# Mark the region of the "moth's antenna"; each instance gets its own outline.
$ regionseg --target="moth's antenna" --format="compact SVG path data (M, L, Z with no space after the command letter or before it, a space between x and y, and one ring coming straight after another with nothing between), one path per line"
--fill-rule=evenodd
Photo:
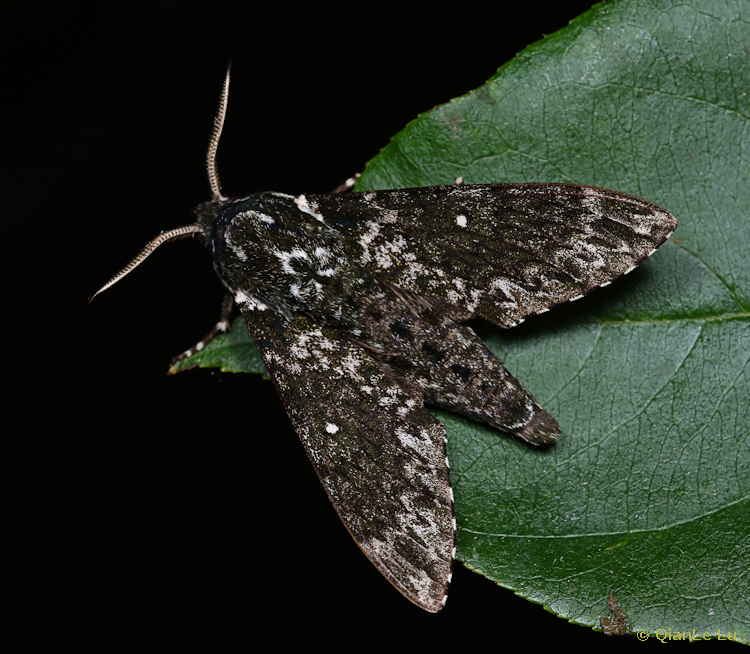
M94 294L88 299L89 303L104 291L119 281L133 270L139 265L155 250L162 244L168 241L204 231L200 224L193 224L178 228L162 233L144 247L138 255Z
M227 107L231 65L231 61L228 67L220 99L219 110L214 122L214 127L211 135L207 157L207 171L212 194L214 201L224 201L228 199L221 194L219 178L216 165L216 154L223 127ZM104 285L93 295L87 300L90 302L103 292L118 282L138 266L155 250L165 242L205 231L204 227L197 223L165 232L161 234L145 246L138 255Z
M214 120L214 126L210 139L206 162L208 177L211 188L212 195L215 201L223 201L228 199L221 192L220 182L216 164L216 156L219 142L223 128L226 113L230 80L231 62L229 63L221 95L218 113Z

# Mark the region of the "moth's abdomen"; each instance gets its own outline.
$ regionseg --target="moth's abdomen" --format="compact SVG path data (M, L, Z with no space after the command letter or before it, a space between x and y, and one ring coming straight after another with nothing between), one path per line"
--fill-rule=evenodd
M558 424L507 369L470 327L447 320L439 329L417 335L416 350L422 354L409 378L422 389L426 402L490 425L536 445L548 444L555 441L560 432Z
M421 355L411 373L404 375L422 389L426 402L490 425L536 445L548 444L555 441L560 432L558 424L507 369L470 327L448 320L437 330L416 336L415 351Z
M364 344L368 346L374 357L386 365L392 376L402 379L421 390L426 403L446 409L492 426L536 445L552 443L560 432L558 424L507 369L470 327L455 322L445 314L444 307L436 308L423 299L394 288L386 288L385 292L365 313L359 322Z
M457 413L462 413L474 419L494 426L535 445L544 445L554 443L561 430L556 420L536 402L533 397L496 357L493 362L480 372L478 383L477 395L486 397L477 416L454 408ZM474 338L479 339L472 331Z

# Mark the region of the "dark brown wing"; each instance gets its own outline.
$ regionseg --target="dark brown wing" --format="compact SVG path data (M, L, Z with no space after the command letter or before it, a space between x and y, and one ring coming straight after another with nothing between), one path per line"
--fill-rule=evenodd
M285 328L271 312L244 308L244 314L250 332L277 387L289 415L315 469L341 519L363 551L393 585L411 601L430 612L440 611L445 601L455 547L453 500L445 449L446 429L424 409L421 396L401 387L386 376L376 362L355 345L328 328L317 326L299 315Z
M350 258L394 285L420 295L439 298L507 328L523 321L525 317L575 299L626 274L656 250L671 234L677 225L673 215L649 202L628 195L592 187L558 184L501 184L431 187L356 193L333 196L308 196L309 203L331 224L348 235Z

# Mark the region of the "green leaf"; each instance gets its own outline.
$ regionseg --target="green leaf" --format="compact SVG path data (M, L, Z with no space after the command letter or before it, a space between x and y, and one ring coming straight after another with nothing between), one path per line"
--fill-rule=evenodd
M259 351L253 346L252 340L242 318L236 318L233 323L231 330L212 339L204 349L190 357L180 360L171 366L169 373L173 374L197 367L218 367L222 372L250 373L261 374L266 380L270 378Z
M750 383L750 98L750 12L742 2L710 1L634 0L598 5L564 29L527 48L482 87L413 120L368 166L358 185L359 190L444 184L462 176L466 183L541 181L589 184L633 194L668 208L680 222L674 237L635 273L590 297L504 332L481 323L476 327L498 355L560 423L563 433L558 443L544 452L499 436L496 431L446 413L437 414L447 424L458 525L458 558L471 568L571 621L598 628L612 590L632 630L686 632L750 641ZM248 338L238 324L236 332L209 345L200 355L202 365L217 365L215 347L224 369L249 370L235 361L227 365L227 352L250 347L229 339Z

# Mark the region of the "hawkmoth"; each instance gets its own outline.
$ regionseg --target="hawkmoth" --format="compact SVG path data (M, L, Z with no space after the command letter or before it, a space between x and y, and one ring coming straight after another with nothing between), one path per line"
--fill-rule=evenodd
M212 252L215 271L228 292L219 324L184 357L198 351L216 334L227 330L233 303L239 307L301 441L331 501L356 542L387 579L412 602L429 611L438 612L445 603L455 551L455 522L444 426L425 409L425 403L460 413L534 445L551 445L561 431L557 423L464 322L476 316L508 328L561 303L570 302L627 274L665 242L677 225L673 215L649 202L609 190L565 184L511 184L461 185L297 196L267 191L232 200L222 195L216 168L216 153L226 111L229 83L228 71L206 161L213 199L194 210L195 223L161 234L93 297L120 280L164 242L196 234Z

